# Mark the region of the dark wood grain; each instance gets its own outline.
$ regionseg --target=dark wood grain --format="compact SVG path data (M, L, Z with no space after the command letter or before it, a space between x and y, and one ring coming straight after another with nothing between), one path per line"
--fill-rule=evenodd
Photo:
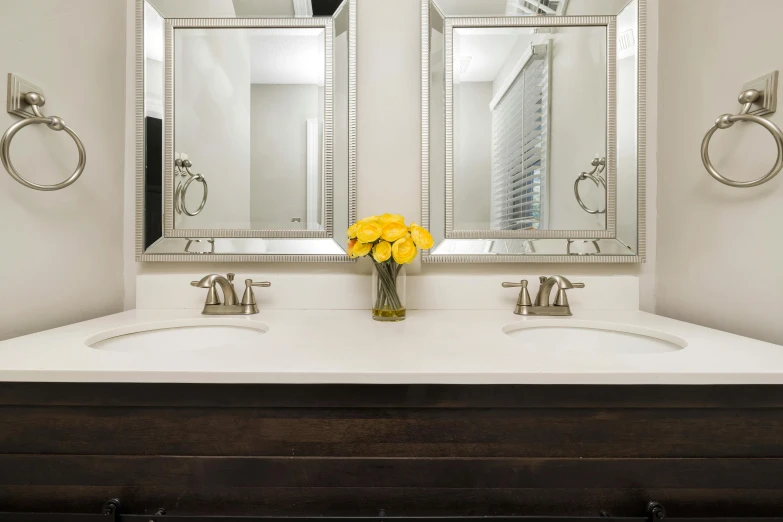
M632 488L679 489L783 489L783 459L437 459L303 458L237 457L231 458L183 457L0 455L0 485L37 485L123 486L127 484L142 486L166 485L175 488L311 488L315 487L338 488L378 487L383 488L568 488L628 489Z
M172 384L94 383L0 383L0 406L141 406L164 405L168 407L245 408L468 408L586 408L696 408L700 409L725 408L783 408L783 387L774 385L700 386L502 385L350 385L328 384L303 385L263 384Z
M259 456L477 457L783 457L783 416L779 410L767 409L510 409L506 408L464 409L234 408L226 409L210 408L0 407L0 453Z
M675 516L780 516L783 491L783 386L529 386L179 385L0 383L0 511L94 512L109 497L120 496L130 512L151 513L164 506L172 513L289 516L373 516L382 508L391 516L486 515L594 515L603 509L615 515L643 515L647 500L661 500Z
M496 516L535 515L594 516L605 510L616 516L644 516L646 503L651 497L665 504L670 514L685 517L709 516L760 517L780 516L783 494L780 490L696 489L547 489L539 488L525 489L349 488L170 488L165 486L147 487L129 485L124 487L0 486L0 511L65 512L96 512L107 498L119 496L127 513L151 514L164 505L171 514L200 514L290 516L376 516L382 508L391 516Z

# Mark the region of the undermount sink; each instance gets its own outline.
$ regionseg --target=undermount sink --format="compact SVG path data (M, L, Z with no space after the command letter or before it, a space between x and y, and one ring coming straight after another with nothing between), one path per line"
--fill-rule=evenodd
M230 319L226 318L182 320L135 325L102 332L89 338L85 342L86 346L99 350L111 352L144 353L179 352L215 349L242 348L257 348L259 340L268 330L268 325L244 319Z
M679 351L687 347L687 342L679 337L660 331L620 324L567 320L567 323L562 320L542 321L510 324L503 328L505 334L517 340L520 346L526 348L551 351L556 350L573 353L602 354L659 354Z

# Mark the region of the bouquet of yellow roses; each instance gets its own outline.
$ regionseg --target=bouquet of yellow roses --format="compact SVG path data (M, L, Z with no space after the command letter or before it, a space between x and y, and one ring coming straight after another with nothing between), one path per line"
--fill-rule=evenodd
M348 253L351 258L371 256L375 267L373 291L373 317L379 320L398 321L405 318L404 288L399 281L403 265L409 264L417 257L419 249L426 250L431 248L434 242L430 232L414 223L406 226L404 216L389 214L383 214L362 219L350 227L347 232L349 240Z

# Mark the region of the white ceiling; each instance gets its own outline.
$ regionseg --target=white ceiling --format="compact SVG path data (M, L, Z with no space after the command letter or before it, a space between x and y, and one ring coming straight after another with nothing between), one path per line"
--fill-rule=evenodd
M323 85L325 65L324 50L324 29L259 29L257 30L248 30L251 60L251 82L255 84L300 84Z
M528 45L528 40L531 44L536 36L530 33L530 29L466 28L455 29L454 75L457 82L489 82L494 80L497 76L517 42L521 45ZM462 60L470 58L470 63L465 73L460 71Z

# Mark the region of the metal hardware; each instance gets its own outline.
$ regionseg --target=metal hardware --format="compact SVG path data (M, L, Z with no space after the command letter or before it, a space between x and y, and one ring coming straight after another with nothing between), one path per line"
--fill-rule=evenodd
M194 173L190 170L193 165L190 160L178 158L175 162L175 173L177 173L182 177L190 176L184 183L175 179L174 209L179 214L184 213L189 216L194 217L200 214L207 202L208 196L208 185L203 175L199 173ZM186 193L193 181L197 181L203 184L203 195L202 200L198 208L192 212L188 210L186 202Z
M783 131L772 121L762 116L776 112L777 99L778 71L748 85L756 85L763 90L755 88L745 90L739 95L738 100L743 106L738 115L724 114L717 119L715 124L707 133L702 143L701 152L703 164L712 177L725 185L737 188L750 188L766 183L775 177L783 168ZM770 171L762 177L752 181L741 182L729 179L720 174L713 165L709 156L709 147L712 137L719 129L724 130L730 128L738 121L745 121L758 124L767 129L775 140L778 151L776 163Z
M593 244L595 248L595 252L572 252L572 246L577 240L573 240L569 239L567 242L567 255L582 256L586 256L601 255L601 249L598 240L578 240L585 243L589 242Z
M114 522L118 520L121 508L121 504L120 500L116 498L113 498L106 501L103 505L101 511L104 516L112 518Z
M652 501L647 504L647 512L650 518L650 522L658 522L666 518L667 515L665 507L659 502Z
M78 136L61 118L56 116L48 117L43 114L40 108L45 105L45 98L40 89L14 75L9 74L9 80L7 112L25 118L10 127L0 139L0 160L11 177L21 184L32 189L42 191L54 191L63 189L73 184L82 174L86 166L86 152L83 144ZM32 182L23 177L16 169L11 160L10 151L12 140L21 129L33 124L45 124L54 131L65 131L74 141L78 149L79 159L76 170L69 178L59 184L51 185L44 185ZM23 94L19 93L19 88L30 86L33 89ZM29 111L25 109L29 106Z
M185 249L185 253L200 254L215 254L215 239L213 238L206 239L196 238L188 238ZM193 243L201 243L206 242L210 244L210 252L191 252L190 249Z
M593 210L587 207L580 195L579 190L579 186L580 182L588 179L594 182L597 188L602 184L606 194L607 188L606 180L599 174L604 173L606 166L606 158L600 158L596 157L591 163L594 169L590 172L582 172L577 178L574 184L574 192L577 202L583 210L589 214L605 214L607 210L606 206L603 210Z
M201 213L205 206L208 198L208 185L202 174L197 174L188 179L182 187L180 194L182 212L189 216L194 217ZM187 190L194 181L200 181L203 185L203 195L201 203L197 209L192 212L188 210L186 200Z
M270 282L255 282L251 279L246 279L245 281L246 287L241 306L248 310L248 314L255 314L259 313L253 287L267 288L272 286Z
M253 315L259 313L252 287L270 287L272 283L266 282L255 283L249 279L245 280L246 288L241 304L239 304L233 281L236 274L230 273L226 277L216 274L207 275L199 281L192 281L190 286L209 289L203 311L203 315ZM221 288L225 302L221 303L217 290L217 285Z
M521 288L514 313L520 315L525 315L523 310L532 306L532 304L528 289L528 280L523 280L519 283L503 283L502 288L514 288L519 287Z
M539 277L540 286L534 303L531 303L528 287L528 281L524 280L519 283L503 283L502 288L512 288L521 287L520 293L514 313L518 315L529 316L571 316L572 314L568 300L566 290L578 288L586 288L584 283L572 283L565 277L556 275L551 277ZM552 289L557 284L558 292L554 304L550 305L550 294Z
M159 508L153 516L153 517L164 516L165 516L167 512L164 508ZM147 521L150 522L158 522L154 519L156 518L151 518Z

